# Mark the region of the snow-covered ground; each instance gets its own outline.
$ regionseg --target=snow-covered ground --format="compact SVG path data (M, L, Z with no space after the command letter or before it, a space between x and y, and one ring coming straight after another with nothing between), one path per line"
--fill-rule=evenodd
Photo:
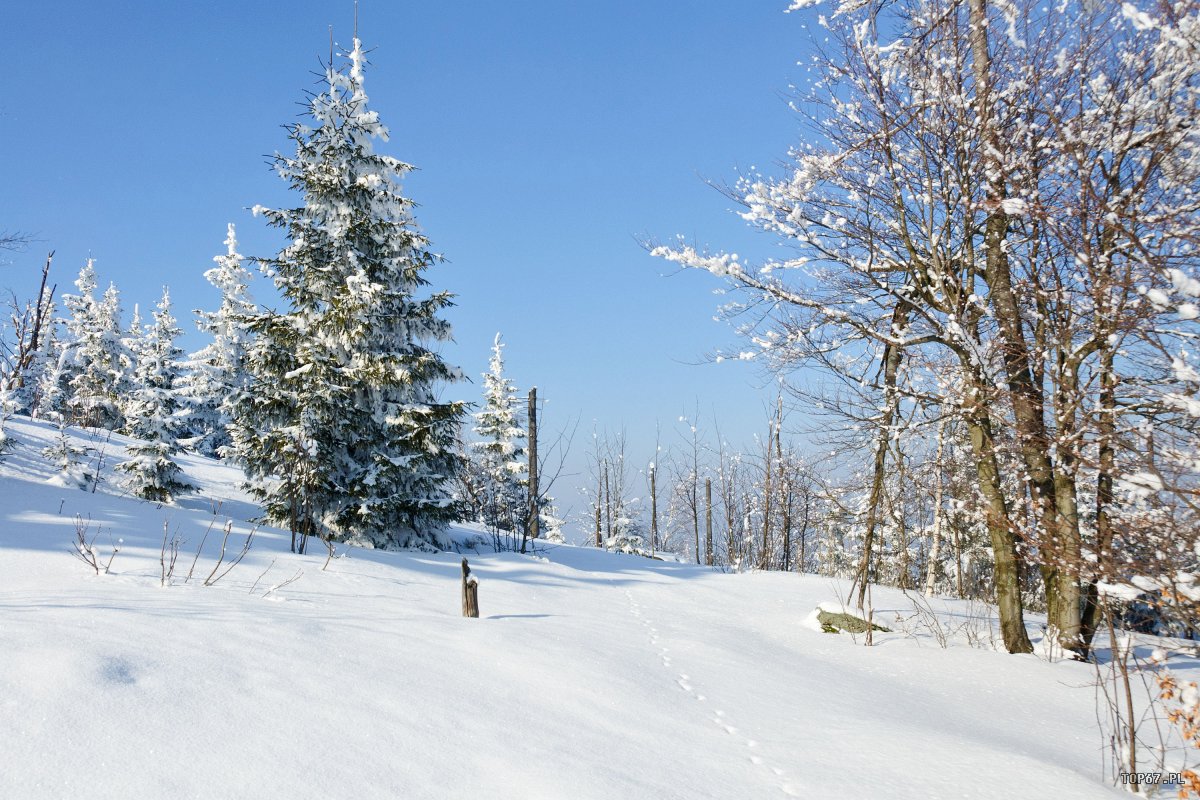
M972 647L967 639L988 639L988 609L954 601L934 601L939 626L951 633L948 648L915 619L913 602L899 591L875 588L876 620L898 632L877 635L873 648L812 626L810 611L846 592L843 584L812 576L771 573L728 575L692 566L565 546L539 548L535 556L467 552L480 583L481 619L460 617L460 555L345 551L326 568L319 542L304 557L290 554L285 532L260 528L244 561L214 586L203 586L217 556L226 519L234 520L226 560L241 547L257 509L237 487L241 473L205 458L183 457L186 475L203 489L172 508L123 497L110 470L127 440L115 436L106 444L104 482L95 493L53 484L53 468L39 453L57 435L53 427L17 417L8 426L17 443L0 464L0 798L605 798L1095 798L1117 793L1102 782L1102 739L1097 727L1093 667ZM99 574L69 554L78 516L88 522L103 563L122 539L108 574ZM172 585L160 586L163 524L183 541ZM191 580L184 580L210 524L211 528ZM76 432L80 445L105 446L102 438Z

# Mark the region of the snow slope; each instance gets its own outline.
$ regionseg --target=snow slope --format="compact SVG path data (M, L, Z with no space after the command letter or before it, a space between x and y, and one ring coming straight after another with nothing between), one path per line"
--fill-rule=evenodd
M879 634L874 648L814 629L804 620L819 602L834 600L846 587L822 578L778 573L727 575L691 566L561 546L532 555L467 553L480 583L481 620L459 617L459 555L352 550L323 570L324 553L292 556L285 532L260 529L247 558L214 587L201 586L216 556L225 519L234 519L230 550L240 547L255 509L237 488L238 471L199 457L184 458L185 472L204 491L171 508L122 497L113 477L95 493L48 484L52 469L38 453L55 434L48 425L19 418L9 424L17 445L0 464L0 798L760 798L789 796L811 798L1095 798L1117 794L1101 782L1101 741L1095 722L1092 667L955 645L943 650L930 635ZM102 558L123 538L109 574L98 575L68 553L77 514L90 520ZM173 585L159 586L163 521L185 540ZM900 592L875 589L876 620L890 626L913 606ZM941 600L940 620L987 631L982 609ZM205 530L214 521L193 579L182 581ZM125 440L113 436L108 464ZM266 593L300 570L298 581Z

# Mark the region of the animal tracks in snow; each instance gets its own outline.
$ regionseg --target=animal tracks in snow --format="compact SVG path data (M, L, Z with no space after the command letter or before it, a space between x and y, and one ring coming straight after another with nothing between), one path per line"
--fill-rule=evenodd
M655 649L664 668L671 671L673 662L669 648L660 645L660 635L652 620L644 616L642 607L633 596L631 591L625 590L632 616L641 623L647 632L649 642ZM788 781L784 770L767 762L766 758L751 752L746 757L749 762L756 766L766 768L778 783L779 789L786 795L794 797L803 796L800 790ZM706 702L707 697L697 691L691 677L687 673L679 672L675 674L674 681L681 690L699 702ZM728 722L724 711L718 709L708 718L728 735L736 738L739 734L739 729ZM752 751L759 745L755 739L746 738L741 741L747 750Z

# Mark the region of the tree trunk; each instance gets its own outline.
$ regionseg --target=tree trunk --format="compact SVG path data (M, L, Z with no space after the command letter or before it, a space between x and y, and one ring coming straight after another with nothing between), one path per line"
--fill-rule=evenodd
M24 387L27 374L33 363L34 357L42 346L43 328L47 326L48 317L56 286L51 287L47 296L47 287L48 275L51 268L54 251L49 251L42 271L39 289L32 319L29 318L28 306L23 316L18 320L19 309L14 295L13 305L16 340L12 361L12 367L5 388L11 390Z
M911 584L912 578L911 574L910 553L907 525L907 497L904 490L906 471L904 455L900 447L899 436L895 440L896 450L897 478L898 493L893 506L895 510L893 514L897 527L899 546L899 562L897 586L903 590L914 588Z
M657 503L656 478L656 466L650 466L649 475L651 495L651 555L657 550L658 542L658 526Z
M597 498L595 508L595 546L599 549L603 544L602 540L601 509L601 501L602 491L601 486L598 482Z
M935 459L935 467L936 471L934 501L934 519L931 548L927 566L924 592L926 596L933 596L937 564L940 553L942 520L943 484L942 464L944 449L944 440L947 421L944 417L939 424L937 435L937 447Z
M764 480L763 497L764 507L761 548L759 566L762 571L770 568L770 540L772 497L772 465L771 456L774 439L773 431L769 430L767 440L766 460L764 467Z
M1116 469L1116 456L1114 442L1116 427L1116 378L1113 361L1114 356L1112 348L1106 346L1101 354L1099 411L1097 425L1098 469L1096 496L1096 527L1097 575L1099 579L1111 578L1113 559L1112 547L1113 535L1112 521L1109 510L1114 500L1114 476ZM1084 646L1090 649L1091 642L1098 628L1103 611L1094 579L1088 582L1084 594L1085 605L1081 623L1081 634Z
M885 344L883 353L885 408L878 433L873 465L872 488L869 496L862 556L855 579L858 591L857 607L860 612L864 609L871 562L874 536L879 517L879 509L882 504L887 452L898 406L898 398L895 392L902 355L901 349L890 344ZM893 332L902 329L907 321L907 312L898 304L893 313L892 326Z
M989 50L986 0L969 0L969 33L977 97L978 115L982 122L987 180L987 214L984 227L985 275L991 308L1000 334L1001 351L1013 414L1017 441L1026 470L1034 512L1042 574L1047 594L1048 619L1064 649L1077 653L1081 652L1078 584L1071 572L1070 551L1076 543L1070 531L1071 520L1064 520L1058 513L1054 465L1049 454L1050 442L1045 425L1043 391L1034 378L1032 359L1024 333L1019 305L1014 288L1006 245L1010 219L1003 206L1007 195L1003 135L993 115L991 58Z
M783 551L782 569L787 572L790 568L791 531L791 491L790 482L785 479L785 464L781 446L781 434L783 414L782 394L777 397L778 406L775 433L776 442L775 446L778 465L777 483L780 496L782 547Z
M1029 653L1034 651L1023 621L1023 608L1020 587L1020 565L1013 528L1000 482L1000 474L990 420L985 409L979 405L981 401L979 386L973 386L968 400L972 405L966 411L965 417L975 457L980 488L986 503L987 526L993 549L995 594L1003 640L1009 653Z
M528 492L529 504L526 531L529 539L537 539L539 535L540 512L539 501L537 440L537 422L536 387L530 387L528 402L528 467L529 481ZM526 553L526 537L522 538L521 553Z
M706 566L713 566L712 512L711 479L706 478L705 483L706 516L705 559Z

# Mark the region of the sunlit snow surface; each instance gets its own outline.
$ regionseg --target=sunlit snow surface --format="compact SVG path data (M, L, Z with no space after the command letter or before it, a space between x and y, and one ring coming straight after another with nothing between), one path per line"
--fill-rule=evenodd
M203 587L221 543L221 526L235 520L226 559L240 547L256 509L240 489L237 470L199 457L184 458L186 475L203 490L169 508L123 497L110 469L126 439L114 436L107 444L103 482L96 493L51 485L52 469L39 454L57 431L19 417L9 425L17 444L0 465L0 798L811 798L1091 798L1120 795L1102 783L1102 742L1095 721L1093 667L971 648L964 631L987 632L984 607L934 600L944 626L960 630L945 650L929 635L880 634L871 649L805 622L818 603L835 601L848 587L824 578L786 574L718 574L702 568L565 546L539 548L535 556L467 552L480 583L481 620L460 617L460 555L350 550L324 570L320 543L305 557L289 554L286 533L261 528L245 561L214 587ZM69 554L77 514L90 519L102 563L118 538L124 541L109 574L98 575ZM173 585L159 586L163 523L184 540ZM876 621L896 628L896 612L912 616L913 604L897 591L875 589ZM209 523L215 523L189 582L183 580ZM269 591L301 570L298 581ZM104 446L82 432L79 443Z

